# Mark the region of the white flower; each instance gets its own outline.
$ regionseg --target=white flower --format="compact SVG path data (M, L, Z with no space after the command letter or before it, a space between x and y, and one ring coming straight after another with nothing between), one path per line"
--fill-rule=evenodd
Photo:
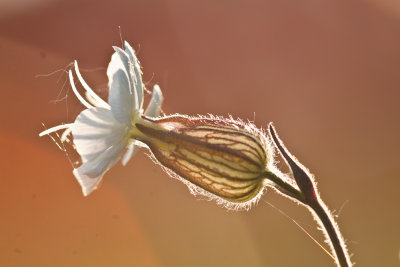
M107 103L92 90L82 78L76 60L74 63L75 71L78 78L86 92L86 99L79 94L75 86L71 69L68 73L72 89L81 103L87 107L77 117L74 123L61 125L48 129L38 135L43 136L62 129L66 129L61 137L61 141L65 141L68 134L72 132L73 140L76 149L82 160L82 165L72 171L81 186L84 196L88 195L97 188L105 172L111 168L119 159L126 148L128 148L122 160L123 166L127 163L139 146L144 144L130 138L130 131L135 121L140 121L142 114L151 117L159 116L161 103L163 99L161 91L158 85L154 86L151 100L145 112L142 111L144 85L142 81L140 65L131 46L125 41L125 51L117 47L113 47L116 52L113 54L107 70L107 74L109 81L109 98Z

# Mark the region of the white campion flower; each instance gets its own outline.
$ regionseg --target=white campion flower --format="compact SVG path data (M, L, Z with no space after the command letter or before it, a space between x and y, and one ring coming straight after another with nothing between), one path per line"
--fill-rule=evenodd
M127 150L121 161L125 165L139 146L146 147L151 152L152 158L158 164L171 176L185 183L193 194L200 194L208 197L229 208L250 208L261 196L266 185L266 180L270 175L270 169L273 164L273 150L269 140L264 131L258 129L250 123L210 115L206 117L200 116L193 117L177 114L168 116L158 117L162 100L162 95L159 87L155 85L151 100L145 112L142 111L144 89L139 62L129 44L125 42L125 51L116 47L107 70L109 81L109 98L107 103L92 91L83 79L75 61L75 73L86 92L86 99L77 92L71 70L69 74L72 89L81 103L87 107L77 117L74 123L54 127L39 134L44 135L66 128L61 137L62 143L66 140L69 133L72 133L74 145L82 160L82 165L72 171L82 188L85 197L97 188L105 172L111 168L121 157L124 151Z
M75 72L86 93L86 99L79 94L75 86L71 69L68 74L73 91L82 104L87 108L78 115L74 123L61 125L43 131L38 135L43 136L65 128L60 141L65 141L68 134L72 133L75 148L81 157L82 163L80 167L74 169L73 173L81 186L83 194L87 196L97 188L104 174L118 161L125 150L126 151L122 159L122 165L126 164L138 148L144 144L130 138L130 132L134 124L141 119L142 115L149 117L158 117L163 97L158 85L154 86L151 100L146 110L142 111L144 86L139 62L131 46L125 41L125 51L118 47L113 47L115 51L111 58L107 71L109 82L109 94L108 103L99 97L87 84L82 78L76 60L74 64Z

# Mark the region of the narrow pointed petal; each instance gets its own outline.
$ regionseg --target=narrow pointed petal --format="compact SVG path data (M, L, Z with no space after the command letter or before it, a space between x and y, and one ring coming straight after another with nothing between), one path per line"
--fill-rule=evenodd
M71 127L73 125L71 124L61 124L63 125L59 125L48 129L43 131L40 133L39 134L40 137L46 135L47 135L54 132L58 131L62 129L67 129Z
M66 141L68 141L69 143L68 136L72 131L71 128L67 128L62 134L60 140L62 143Z
M94 108L85 110L80 113L71 127L74 142L77 151L80 155L83 162L94 160L96 158L110 147L121 142L121 140L125 140L129 129L117 121L110 110L103 108Z
M81 96L77 90L76 86L75 85L73 76L71 70L69 70L69 76L70 84L74 93L80 102L88 109L93 108L93 106L89 103Z
M101 107L109 109L111 108L109 104L107 102L107 106L102 104L101 102L97 102L99 101L95 98L93 98L93 96L87 92L85 92L85 96L89 103L94 106L97 107Z
M74 62L74 66L76 74L80 82L86 91L88 100L91 102L93 101L93 105L95 103L96 106L100 107L109 108L110 106L93 91L90 87L85 81L82 76L79 70L78 64L76 60ZM88 94L91 98L91 99L88 98Z
M160 87L157 85L155 85L153 89L152 97L145 112L144 111L144 115L151 117L157 117L160 115L161 107L163 100L163 96Z
M121 161L123 166L125 166L134 154L139 150L139 146L135 145L135 143L130 143Z
M143 104L143 90L144 90L143 86L142 77L142 73L140 63L137 58L135 54L135 52L128 42L124 42L125 47L125 51L128 55L132 64L134 72L136 79L135 90L136 90L139 107L137 108L141 109Z

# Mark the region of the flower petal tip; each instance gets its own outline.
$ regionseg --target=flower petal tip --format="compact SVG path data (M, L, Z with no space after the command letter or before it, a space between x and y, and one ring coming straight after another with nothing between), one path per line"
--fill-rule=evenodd
M132 143L130 144L129 144L128 148L123 157L121 161L122 165L125 166L136 152L139 148L138 146L133 143Z
M73 172L74 175L81 186L82 190L82 192L85 197L92 193L95 189L97 189L100 182L102 178L102 175L94 178L92 178L79 172L79 167L78 169L74 169Z
M124 42L124 46L127 47L127 46L131 47L131 46L128 41L125 40Z

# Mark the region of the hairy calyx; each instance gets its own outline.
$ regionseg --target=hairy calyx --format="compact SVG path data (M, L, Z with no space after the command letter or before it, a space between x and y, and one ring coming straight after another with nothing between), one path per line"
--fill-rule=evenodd
M260 133L255 135L238 122L227 120L208 118L190 118L185 116L175 115L159 119L147 119L137 122L133 127L141 132L132 137L146 144L159 162L182 178L216 196L232 202L240 203L250 201L259 196L264 187L264 178L263 173L271 157L267 153L265 136Z

